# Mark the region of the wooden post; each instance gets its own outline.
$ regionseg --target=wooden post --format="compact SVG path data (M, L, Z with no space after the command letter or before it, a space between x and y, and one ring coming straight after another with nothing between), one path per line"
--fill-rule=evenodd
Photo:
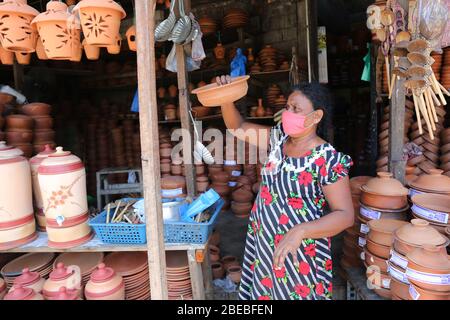
M192 199L196 193L196 187L195 178L196 176L195 167L193 163L193 154L194 138L192 122L189 115L190 105L190 95L188 89L188 72L186 66L186 59L183 45L176 45L177 73L179 96L180 118L183 131L183 159L185 170L185 174L187 190L187 196ZM186 16L188 15L191 7L190 0L184 0ZM200 130L198 134L202 134Z
M157 107L154 38L154 19L156 0L135 1L136 23L138 79L140 132L144 198L146 213L146 225L149 269L151 290L151 298L157 300L168 300L165 252L162 207L161 202L160 173L158 120Z

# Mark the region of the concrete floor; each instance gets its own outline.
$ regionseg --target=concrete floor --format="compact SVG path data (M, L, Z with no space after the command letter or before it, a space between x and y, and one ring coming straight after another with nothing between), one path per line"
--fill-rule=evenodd
M243 259L248 222L248 218L238 218L230 211L220 212L215 228L220 234L220 253L222 257L228 255L236 256L241 264ZM333 268L334 275L333 282L334 300L345 300L346 296L346 282L339 274L340 269L339 261L342 253L343 233L342 233L332 238L332 244Z

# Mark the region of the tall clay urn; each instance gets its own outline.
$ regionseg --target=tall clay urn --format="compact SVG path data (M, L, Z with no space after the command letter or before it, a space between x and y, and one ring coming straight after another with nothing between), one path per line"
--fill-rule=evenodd
M78 246L90 240L94 236L88 224L89 214L88 214L85 167L80 159L68 151L64 151L62 147L57 147L55 153L51 154L44 160L38 168L38 180L42 196L44 213L46 218L46 227L48 235L48 246L54 248L69 248Z
M33 211L32 196L32 184L30 168L28 161L22 156L24 152L7 144L1 140L0 145L0 178L0 211L0 250L5 250L21 246L34 240L37 235Z

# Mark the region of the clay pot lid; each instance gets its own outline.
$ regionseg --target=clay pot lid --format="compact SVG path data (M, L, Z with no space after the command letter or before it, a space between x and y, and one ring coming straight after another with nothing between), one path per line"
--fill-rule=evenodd
M53 296L51 300L77 300L78 298L78 293L76 289L68 289L64 286L62 287L60 287L57 293Z
M185 251L170 251L166 253L166 264L168 269L185 269L187 265L188 267L188 262L187 255Z
M31 23L32 25L36 23L47 21L62 21L66 22L67 20L71 15L68 11L68 6L63 2L52 0L47 3L46 7L46 11L41 13L37 16L35 17Z
M24 154L22 150L19 149L12 146L7 145L5 141L0 141L0 161L1 159L10 158L14 158L20 156L21 156Z
M184 177L180 176L168 176L161 178L161 187L164 189L171 189L184 188L186 185L186 181Z
M7 0L1 3L0 4L0 12L3 13L9 12L13 13L22 14L30 16L37 16L40 12L28 5L26 0Z
M21 285L25 286L30 285L40 280L40 274L37 272L31 272L28 267L22 270L22 275L18 277L14 280L14 284L17 285Z
M74 273L72 272L70 272L66 266L62 263L61 262L57 264L55 269L50 273L49 278L56 281L67 279L69 277Z
M48 155L48 157L42 161L41 165L38 170L39 174L41 172L41 168L48 166L54 166L69 165L81 163L81 159L74 155L69 151L64 151L62 147L57 147L55 152L51 153L53 154Z
M417 189L425 191L443 193L450 193L450 178L442 174L445 171L438 169L430 169L428 174L421 175L418 179L411 183L410 186Z
M20 285L16 286L14 286L14 290L10 291L7 295L4 296L3 300L30 300L35 294L34 290L33 289L24 287Z
M414 204L420 207L437 211L448 213L450 213L450 197L449 195L425 193L421 194L414 195L411 199Z
M122 6L116 2L111 0L82 0L73 8L73 12L75 12L82 8L106 8L118 11L121 13L121 19L125 18L126 17L126 13Z
M382 219L376 220L370 220L368 223L370 230L380 231L379 232L392 234L396 230L401 227L407 224L408 224L408 222L399 220L389 219Z
M366 184L361 187L361 190L364 191L381 195L392 196L404 196L408 195L408 189L404 187L400 181L396 180L390 172L377 172L377 177L369 180Z
M417 245L422 245L427 244L432 245L441 246L449 242L447 238L446 238L430 225L428 221L421 219L412 219L411 222L398 229L394 231L394 236L398 239L408 244Z
M55 150L51 148L50 144L46 144L43 151L39 153L35 156L30 159L30 163L33 165L39 164L46 158L51 154L55 152Z
M80 268L81 276L89 275L99 264L103 262L104 256L104 252L68 252L60 254L55 260L54 265L55 267L60 261L66 265L76 265Z
M416 264L430 269L448 271L446 272L450 273L450 261L447 254L443 253L441 249L435 246L426 244L412 251L407 254L407 259Z
M92 281L98 283L107 281L111 279L115 276L115 272L112 268L108 267L103 263L99 264L96 270L92 272L91 279Z
M115 270L115 272L123 276L132 275L137 273L141 271L146 268L148 264L147 255L145 252L113 252L105 257L104 262L106 266L110 267Z

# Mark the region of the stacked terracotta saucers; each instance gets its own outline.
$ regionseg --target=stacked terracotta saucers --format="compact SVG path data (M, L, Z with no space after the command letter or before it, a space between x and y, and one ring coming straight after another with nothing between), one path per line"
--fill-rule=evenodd
M262 71L267 72L269 72L277 70L278 66L278 50L270 45L266 45L258 54L259 62L262 67Z
M125 300L149 300L151 295L149 278L148 261L147 254L143 252L115 252L106 256L104 261L105 265L114 269L116 273L122 276L125 284Z
M439 81L441 77L441 70L443 59L443 54L435 53L437 52L432 52L431 55L432 59L433 57L434 62L431 66L431 68L437 80Z
M214 19L207 17L203 17L198 20L198 21L201 30L204 36L205 35L213 34L216 32L217 28L217 23Z
M187 255L185 251L170 251L166 253L167 279L169 300L192 300L193 296Z
M38 272L42 278L47 278L52 270L52 262L55 257L55 253L28 253L13 260L8 263L1 269L0 273L4 279L7 284L8 290L13 284L15 279L22 274L23 269L28 268L30 272Z
M245 10L237 8L233 8L233 9L228 10L223 20L222 24L225 29L238 28L246 26L249 21L249 17L247 12Z
M62 262L65 266L75 265L79 266L82 278L82 287L89 281L91 274L99 264L103 262L104 253L100 252L68 252L60 255L54 260L53 266L56 267L57 263Z
M275 84L273 84L267 89L266 94L266 99L268 103L270 106L274 105L278 97L282 94L281 90L279 86Z

